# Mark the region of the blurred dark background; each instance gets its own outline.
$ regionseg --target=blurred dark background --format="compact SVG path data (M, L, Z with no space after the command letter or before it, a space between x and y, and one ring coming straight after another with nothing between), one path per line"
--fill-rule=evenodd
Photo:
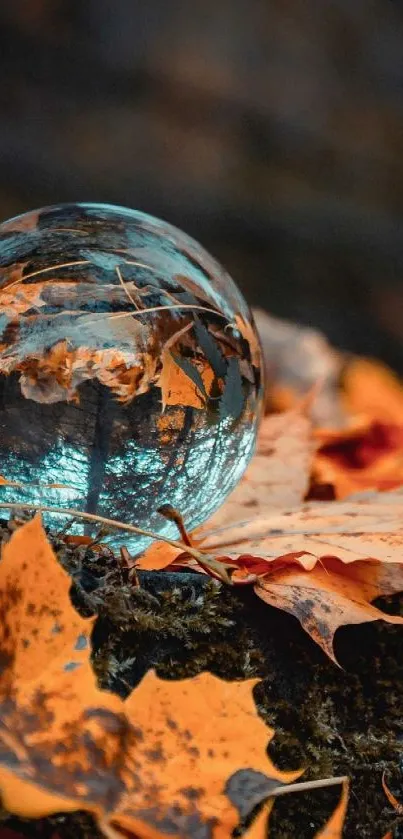
M166 218L195 236L226 265L252 304L260 304L275 314L322 328L336 345L382 357L403 371L403 2L390 0L323 0L319 3L303 3L298 0L48 0L8 0L0 7L0 213L3 218L48 203L76 200L96 200L133 206Z

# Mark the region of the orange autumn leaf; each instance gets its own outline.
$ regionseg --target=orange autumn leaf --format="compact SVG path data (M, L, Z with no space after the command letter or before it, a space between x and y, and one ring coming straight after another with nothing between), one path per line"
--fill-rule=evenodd
M342 787L342 791L339 803L324 827L316 834L315 839L342 839L343 831L343 827L347 810L349 791L349 786L348 781L344 781Z
M3 667L0 683L0 787L3 803L9 811L25 817L36 817L62 811L89 810L104 830L127 830L141 839L194 836L202 830L209 830L213 839L228 839L239 822L280 783L289 783L301 773L276 770L267 755L267 744L275 732L259 718L251 692L258 680L228 683L208 673L176 682L161 680L151 671L125 701L98 688L89 661L89 633L93 620L79 618L69 599L70 578L58 564L38 518L17 530L5 548L0 566L1 609L0 646Z
M341 499L355 492L370 489L388 490L403 484L403 386L398 377L390 370L379 362L358 357L347 365L342 378L341 400L350 422L346 429L317 429L316 434L319 447L314 463L311 497L319 497L324 486L333 487L336 498Z
M348 779L342 783L342 792L339 803L323 828L315 835L314 839L342 839L343 827L347 810L349 787ZM268 831L268 820L276 799L273 797L267 801L244 834L245 839L264 839L271 834Z
M206 532L197 547L208 556L233 561L235 573L232 578L234 583L255 582L255 591L263 599L297 616L306 630L334 661L333 636L338 626L381 619L393 623L402 623L403 619L385 614L370 604L375 598L403 590L403 489L388 493L380 493L345 502L313 503L258 518L234 522L213 531ZM169 551L169 565L198 568L197 561L187 554L182 551Z
M144 351L139 353L114 349L94 349L84 346L73 349L68 348L66 341L59 341L38 357L27 358L21 361L12 358L0 361L0 370L7 374L15 370L21 373L21 389L24 396L39 402L50 404L60 401L79 401L78 388L84 381L96 379L111 390L118 400L126 403L131 401L136 395L146 392L155 373L156 361L150 354Z
M56 561L41 524L40 516L36 515L34 519L17 530L3 549L0 567L0 644L2 668L0 675L0 695L8 691L11 685L22 685L36 679L50 660L59 660L61 656L66 666L80 665L88 657L89 639L94 619L82 619L71 605L68 592L71 586L71 579Z
M274 804L274 799L272 798L264 805L247 830L243 834L244 839L265 839L268 835L268 820Z
M142 570L157 571L166 568L176 561L181 554L177 547L175 547L164 542L154 541L136 561L136 569Z
M313 478L310 496L315 497L321 485L331 485L334 489L336 497L340 499L361 490L370 489L388 490L401 485L403 481L403 425L386 424L379 421L370 420L342 431L328 430L318 430L315 435L320 445L313 464Z
M157 383L161 390L161 398L163 409L169 405L177 405L193 407L197 409L204 408L206 399L204 394L209 393L214 377L214 372L208 364L199 362L189 363L189 370L184 370L175 359L175 355L168 349L162 353L162 369Z
M387 424L396 424L400 425L403 421L403 388L399 379L388 367L377 361L363 358L356 358L348 365L343 376L343 388L342 397L345 409L349 415L361 415L366 419L377 420Z
M368 561L364 563L356 562L346 567L339 560L329 557L324 557L321 564L317 564L310 572L290 563L277 568L275 563L269 573L258 577L255 587L255 591L259 598L270 605L288 612L298 618L303 628L324 651L337 664L333 648L334 634L339 627L382 619L390 623L403 624L403 617L387 615L370 603L377 597L403 589L403 567L385 567L378 563Z

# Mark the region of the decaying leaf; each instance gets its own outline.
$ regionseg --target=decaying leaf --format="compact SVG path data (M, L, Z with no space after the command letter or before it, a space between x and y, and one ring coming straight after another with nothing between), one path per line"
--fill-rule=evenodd
M342 792L339 803L325 825L315 835L314 839L342 839L343 827L347 810L349 791L349 782L347 778L344 778L342 784ZM275 798L271 797L265 803L249 827L243 835L247 839L264 839L271 836L270 830L268 830L268 820L274 804ZM289 793L293 787L283 787L277 794ZM297 784L295 788L309 788L310 783L305 784Z
M257 714L251 691L258 680L228 683L208 673L177 682L161 680L150 671L126 701L98 688L89 661L89 632L93 622L78 617L68 597L69 578L56 561L38 517L13 534L0 565L0 583L2 618L0 641L2 668L0 686L0 787L4 804L9 811L28 817L78 809L90 810L102 826L131 831L136 837L147 839L169 836L196 838L204 830L217 839L228 839L237 823L280 784L294 780L300 772L281 772L273 766L266 754L267 742L273 735Z
M227 528L210 535L198 548L217 556L233 559L239 566L253 556L260 562L256 568L249 567L249 573L257 573L256 593L264 599L296 615L305 628L332 658L332 637L338 625L381 619L399 624L403 619L384 614L370 605L374 598L403 590L403 569L402 554L403 532L403 490L378 494L352 502L304 505L301 509L282 513L263 519ZM272 562L273 566L266 577L262 560ZM266 585L271 589L268 595Z
M365 496L361 499L339 502L298 505L305 494L314 448L310 435L310 423L300 412L292 411L283 415L267 417L263 422L257 453L240 484L220 510L194 536L198 549L213 557L235 563L232 581L236 584L254 583L256 594L266 602L297 616L304 628L334 661L333 642L335 631L343 625L382 619L392 623L401 623L403 619L385 614L370 604L375 598L403 590L403 490ZM172 566L186 566L202 570L185 551L155 542L139 560L139 568L156 569Z
M374 598L403 590L403 488L389 493L375 493L352 501L307 504L265 516L231 522L231 514L239 514L239 508L229 509L225 526L225 504L219 513L221 517L215 530L204 528L195 534L198 549L215 558L234 561L233 583L254 582L256 594L264 600L297 616L304 628L334 661L333 636L338 626L381 619L394 623L402 623L403 619L385 614L371 605ZM185 550L170 548L166 551L166 568L172 564L197 568L197 562L187 555ZM139 559L139 567L154 567L154 560L162 569L164 550L157 542Z
M388 615L370 604L377 597L403 589L403 570L402 566L384 568L381 564L369 561L362 563L353 563L347 567L337 559L328 557L308 572L294 564L287 564L281 569L275 562L269 574L260 575L255 585L255 593L264 601L271 605L284 610L296 616L305 630L322 648L332 660L336 662L333 649L334 634L340 626L382 619L390 623L403 624L403 618Z
M16 530L9 543L4 546L0 566L0 694L5 695L18 684L28 684L37 678L50 661L57 660L62 657L66 666L72 668L79 665L88 658L89 638L93 623L93 619L82 619L71 606L68 594L72 581L55 559L40 522L40 516L36 516L33 520Z

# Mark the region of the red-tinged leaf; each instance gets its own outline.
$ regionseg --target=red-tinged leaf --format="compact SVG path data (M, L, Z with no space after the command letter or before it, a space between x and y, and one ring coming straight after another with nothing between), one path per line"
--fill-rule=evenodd
M205 531L203 540L199 542L198 548L217 556L223 556L235 559L243 555L271 560L288 554L303 553L308 555L300 561L305 568L312 568L324 555L336 556L346 563L370 558L385 562L398 563L402 561L403 534L403 488L387 493L371 493L343 502L318 503L312 502L297 508L276 513L271 516L247 519L238 523L231 523L213 532Z
M371 605L370 601L383 594L403 589L403 566L384 566L377 562L356 563L346 566L335 558L325 558L322 565L317 565L311 572L294 565L277 568L277 563L273 564L270 573L259 578L255 585L255 592L264 602L288 612L298 618L304 629L336 664L333 646L334 635L339 626L368 622L381 619L390 623L403 624L403 618L389 615Z
M402 623L402 618L387 615L370 604L376 597L403 590L403 489L390 493L372 494L356 500L326 504L308 504L298 509L222 527L206 536L197 549L218 560L235 563L236 569L231 579L236 584L253 583L257 575L256 592L264 600L297 616L305 629L334 661L333 639L336 629L341 625L382 619L394 623ZM195 559L175 549L166 556L167 566L200 568ZM157 543L149 552L156 551L163 568L164 548Z
M316 438L321 444L314 461L310 497L315 499L323 485L331 485L334 489L335 497L340 499L362 490L368 489L389 490L399 486L403 483L403 425L389 424L368 420L367 422L343 431L320 431L316 433Z

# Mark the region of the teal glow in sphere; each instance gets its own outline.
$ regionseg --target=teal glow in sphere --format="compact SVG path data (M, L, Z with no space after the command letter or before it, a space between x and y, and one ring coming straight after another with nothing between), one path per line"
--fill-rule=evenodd
M0 225L0 475L20 486L0 486L0 499L77 509L147 528L159 534L177 536L175 527L157 512L163 504L172 504L182 515L189 530L204 522L238 483L253 453L262 401L261 349L247 304L229 275L198 243L168 223L133 210L101 204L67 204L27 213ZM135 553L143 549L148 540L118 531L110 537L112 545L124 544ZM76 532L94 533L93 527L76 523Z

